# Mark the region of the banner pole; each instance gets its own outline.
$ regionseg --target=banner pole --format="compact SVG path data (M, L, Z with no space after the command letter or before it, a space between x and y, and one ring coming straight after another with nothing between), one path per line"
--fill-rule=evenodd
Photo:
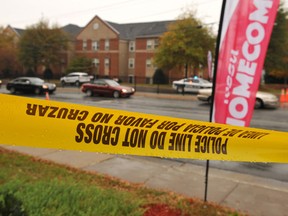
M214 98L214 94L215 90L217 73L218 59L218 55L220 47L221 35L223 22L225 9L226 4L226 0L223 0L222 5L220 19L219 25L217 38L215 52L214 70L213 77L212 96L211 96L212 98L210 106L210 112L209 121L212 122L213 120L213 110ZM207 201L208 185L209 167L209 160L207 160L206 163L205 182L204 201L205 202Z

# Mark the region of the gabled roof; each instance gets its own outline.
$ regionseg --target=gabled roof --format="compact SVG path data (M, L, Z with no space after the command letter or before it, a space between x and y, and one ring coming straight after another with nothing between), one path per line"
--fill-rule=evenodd
M110 22L105 21L100 18L100 17L96 15L97 16L95 16L90 20L86 26L82 28L82 29L77 36L81 34L83 30L84 32L86 28L87 27L93 22L96 20L100 21L102 23L107 26L110 30L112 30L115 34L120 35L119 31L115 28L113 27L115 26L110 25Z
M62 30L70 35L74 38L78 35L83 28L73 24L70 24L66 25L60 28L62 29Z
M13 29L16 31L21 37L25 31L24 29L16 28Z
M169 24L173 22L174 21L161 21L153 22L137 23L123 24L119 24L107 21L106 20L107 23L117 30L120 34L120 39L133 40L140 37L157 36L161 35L168 30L167 29L167 28Z
M9 28L13 31L14 31L15 34L20 37L22 36L25 30L24 29L16 28L13 27L9 25L6 27Z
M152 22L136 23L120 24L112 22L106 21L104 21L114 31L116 31L119 35L120 39L129 40L135 40L136 38L147 37L157 37L161 35L167 31L168 25L175 21L158 21ZM72 24L69 24L62 27L61 28L64 32L68 33L73 38L74 38L86 27L80 27L76 25ZM10 26L20 37L24 32L24 29L14 28Z
M60 28L62 29L62 30L67 33L73 38L75 38L83 28L73 24L69 24ZM25 31L25 29L16 28L9 25L8 27L9 27L20 37L22 36Z

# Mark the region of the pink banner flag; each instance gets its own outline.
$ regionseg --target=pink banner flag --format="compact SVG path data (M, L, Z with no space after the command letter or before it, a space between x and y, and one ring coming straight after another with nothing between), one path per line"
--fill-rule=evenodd
M219 123L242 126L249 126L253 113L256 95L259 85L263 66L267 49L270 39L280 0L228 0L225 7L220 41L217 70L214 101L213 108L212 121Z

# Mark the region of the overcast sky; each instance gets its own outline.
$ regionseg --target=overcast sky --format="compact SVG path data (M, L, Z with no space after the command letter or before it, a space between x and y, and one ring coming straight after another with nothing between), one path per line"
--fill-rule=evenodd
M95 15L97 15L104 20L119 23L128 23L152 21L174 20L188 8L197 11L197 17L203 20L204 23L210 23L219 22L222 0L103 0L31 0L27 0L23 1L15 0L8 0L3 2L0 8L0 26L5 27L8 25L18 28L26 28L26 27L37 23L42 19L48 20L50 24L58 24L60 27L68 24L75 24L82 27L86 25Z

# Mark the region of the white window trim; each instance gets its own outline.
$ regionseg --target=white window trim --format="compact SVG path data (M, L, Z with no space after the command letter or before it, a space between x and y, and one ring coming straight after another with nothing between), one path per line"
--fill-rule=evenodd
M110 64L110 59L109 58L105 58L104 62L105 68L109 68Z
M147 50L153 50L158 48L159 44L159 40L157 39L148 39L146 43L146 46Z
M151 50L153 47L153 41L149 39L149 40L146 41L146 46L147 50Z
M87 40L85 40L87 39L83 40L82 44L82 48L83 50L87 50Z
M93 61L92 61L95 67L99 67L99 65L100 63L98 58L94 58Z
M130 41L129 44L129 50L130 52L134 52L135 50L135 41Z
M99 50L99 42L97 41L93 41L92 44L92 49L95 51Z
M110 43L109 39L106 39L105 42L105 50L109 50L110 48Z
M159 46L159 39L154 39L154 49L157 49Z
M128 68L130 69L134 69L135 67L135 59L133 58L129 58L128 63Z
M150 59L146 59L146 68L151 68L152 66L152 60Z

